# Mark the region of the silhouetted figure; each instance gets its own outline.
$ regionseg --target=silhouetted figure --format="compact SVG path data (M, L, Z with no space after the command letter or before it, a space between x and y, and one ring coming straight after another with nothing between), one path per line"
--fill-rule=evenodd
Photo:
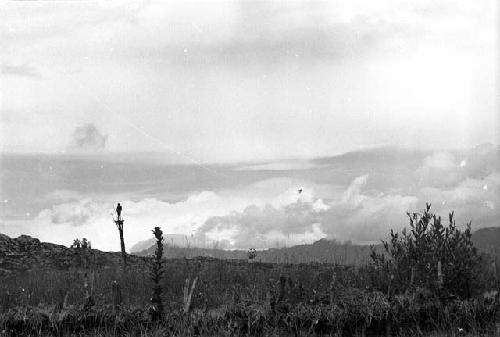
M117 214L118 218L118 220L121 220L121 216L122 206L121 207L120 203L118 203L116 209Z

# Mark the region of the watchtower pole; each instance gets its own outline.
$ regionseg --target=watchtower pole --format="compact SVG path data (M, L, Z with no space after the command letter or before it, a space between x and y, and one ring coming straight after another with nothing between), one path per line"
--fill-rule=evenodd
M116 210L116 220L113 216L113 220L119 231L121 250L121 252L123 260L124 265L126 265L126 255L124 239L123 231L123 227L124 221L121 212L122 209L119 203L118 206Z

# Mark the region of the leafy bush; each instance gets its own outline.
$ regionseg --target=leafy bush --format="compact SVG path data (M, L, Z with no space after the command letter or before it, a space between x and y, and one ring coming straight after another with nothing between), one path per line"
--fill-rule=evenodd
M386 287L390 287L399 294L413 287L417 287L429 289L435 293L442 290L442 294L453 295L463 298L469 298L482 292L484 288L481 277L483 264L481 258L471 240L471 223L467 224L466 229L462 231L456 226L453 212L449 214L449 223L445 226L441 218L430 212L431 205L427 204L423 213L408 213L410 230L403 229L401 234L391 231L391 237L390 242L383 242L384 251L378 254L374 249L371 256L374 266L378 269ZM439 278L439 265L441 265L442 279Z

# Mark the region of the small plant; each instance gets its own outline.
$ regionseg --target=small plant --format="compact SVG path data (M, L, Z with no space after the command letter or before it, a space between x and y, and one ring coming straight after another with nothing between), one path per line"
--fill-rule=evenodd
M91 242L85 238L83 238L81 242L81 248L84 249L91 249Z
M74 240L72 246L71 244L70 248L77 249L91 249L91 241L85 238L81 238L83 239L81 240L77 238L77 239Z
M151 267L150 276L153 283L153 292L151 300L153 306L151 311L151 315L153 320L160 320L163 316L162 289L160 282L164 273L163 260L163 231L158 227L154 227L156 228L152 231L155 237L156 241L156 247Z
M78 238L74 240L72 246L71 244L70 248L74 248L78 249L81 248L81 242Z
M253 261L256 257L257 256L257 252L255 248L250 248L248 251L248 260L249 262Z

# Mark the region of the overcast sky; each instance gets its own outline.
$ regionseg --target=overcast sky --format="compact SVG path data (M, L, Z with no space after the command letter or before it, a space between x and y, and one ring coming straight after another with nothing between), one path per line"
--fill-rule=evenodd
M1 117L0 122L0 232L13 236L29 234L44 240L69 245L75 237L90 239L96 249L119 250L111 213L119 200L125 209L127 246L151 237L151 228L160 225L166 234L187 235L198 242L217 241L225 248L273 247L278 243L297 244L325 238L371 243L386 237L391 228L399 229L406 224L405 212L421 210L428 201L441 216L454 209L460 227L472 220L474 228L500 225L500 144L498 41L499 22L497 0L331 1L119 1L5 1L0 4Z
M500 128L498 114L498 11L495 1L363 1L267 1L175 1L21 1L3 2L0 17L2 47L0 51L2 65L1 146L3 152L144 151L165 152L180 160L203 162L224 162L332 155L359 148L388 145L443 149L471 147L484 142L498 144Z

